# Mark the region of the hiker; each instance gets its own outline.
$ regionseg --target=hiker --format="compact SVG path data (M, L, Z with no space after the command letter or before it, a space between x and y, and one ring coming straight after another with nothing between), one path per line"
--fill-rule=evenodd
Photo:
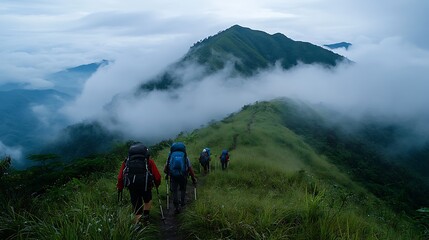
M180 213L180 207L183 207L186 203L185 201L187 181L190 174L193 183L195 186L197 181L195 175L188 157L187 158L186 147L183 142L177 142L172 144L170 151L164 170L166 174L166 178L167 182L170 177L171 185L171 189L173 193L173 202L175 209L176 214ZM179 201L178 190L180 190L180 203Z
M209 150L206 148L204 148L200 154L199 161L204 170L204 174L207 174L210 170L210 163L211 159Z
M136 224L140 221L143 213L143 219L146 224L149 220L149 214L152 204L152 189L154 186L158 188L161 182L161 176L154 162L150 157L148 148L144 145L139 143L133 145L129 148L128 157L123 162L119 172L117 185L118 193L122 193L124 186L129 189L133 211L135 215L135 222Z
M222 170L226 170L229 160L229 154L227 150L225 149L224 149L221 154L219 158L221 163Z

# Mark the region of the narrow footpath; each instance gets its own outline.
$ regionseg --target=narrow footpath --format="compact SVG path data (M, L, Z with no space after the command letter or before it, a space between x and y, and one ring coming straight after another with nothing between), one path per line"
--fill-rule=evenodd
M194 188L192 181L188 180L186 195L186 206L181 209L181 213L177 214L174 213L175 208L174 208L172 196L170 191L170 208L168 211L166 208L166 199L163 199L163 206L165 219L165 223L161 222L160 229L160 239L171 240L180 240L185 239L190 236L185 236L184 233L180 232L180 222L179 218L181 214L182 214L186 211L186 207L193 203L195 201ZM196 184L198 188L201 184L200 181ZM180 197L180 192L179 195Z

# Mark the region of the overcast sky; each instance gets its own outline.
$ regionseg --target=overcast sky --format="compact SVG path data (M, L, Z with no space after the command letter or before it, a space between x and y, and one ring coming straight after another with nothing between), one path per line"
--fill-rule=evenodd
M195 0L179 1L152 1L130 0L125 1L49 0L1 0L0 6L0 85L12 82L25 83L27 88L51 88L52 84L44 80L47 74L67 68L107 59L115 62L99 70L87 83L80 98L60 111L76 122L88 119L105 119L105 123L114 122L110 127L126 131L130 134L161 138L169 137L185 128L191 129L212 119L217 119L253 101L284 96L293 96L315 102L325 102L356 113L369 110L392 116L409 116L415 114L426 114L429 67L429 33L427 29L429 2L416 0L375 1L371 0L350 1L338 0L279 0L199 1ZM338 51L357 63L354 67L340 66L336 71L326 71L316 66L301 66L288 72L275 68L260 74L246 84L246 88L236 84L243 80L225 81L225 72L203 79L200 83L181 89L174 98L164 93L153 93L142 99L129 98L130 93L137 85L155 75L184 55L192 44L236 24L271 33L280 32L295 40L306 41L319 45L344 41L351 42L354 46L348 51ZM172 126L167 109L174 109L181 118L178 125ZM184 72L190 76L198 73L198 66L189 66ZM136 130L143 121L151 129ZM113 96L116 104L107 107ZM219 98L212 92L221 93Z
M35 88L51 86L43 79L47 73L103 59L116 59L120 55L127 52L155 54L166 46L170 46L174 52L168 60L184 54L192 43L223 30L234 24L238 24L272 33L280 32L296 40L308 41L318 45L342 41L357 43L364 41L377 43L386 38L399 37L409 43L425 49L429 48L429 32L426 25L428 18L429 2L417 0L376 1L368 0L351 1L335 0L271 0L263 1L249 0L227 1L199 1L195 0L175 1L144 1L136 0L116 1L108 0L98 1L74 0L1 0L0 5L0 84L7 82L24 82Z

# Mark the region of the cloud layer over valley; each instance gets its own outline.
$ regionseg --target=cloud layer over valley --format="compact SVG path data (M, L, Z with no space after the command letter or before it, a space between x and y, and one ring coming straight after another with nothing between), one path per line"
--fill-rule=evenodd
M112 129L118 130L133 138L162 140L174 136L181 131L196 128L214 119L218 120L240 109L243 105L262 100L268 100L279 97L287 97L299 99L313 103L321 103L357 118L368 114L396 121L418 120L421 130L428 131L429 127L426 122L429 118L426 108L429 98L425 91L429 86L425 78L429 73L429 52L425 50L406 43L399 38L389 38L377 43L357 43L347 52L340 52L356 62L354 64L342 64L333 69L326 69L317 65L300 65L287 71L275 66L250 78L229 78L229 68L216 74L194 81L189 80L183 87L173 91L164 92L156 91L136 97L134 93L138 84L148 80L161 71L170 58L166 55L165 61L147 56L140 58L133 58L132 64L120 64L121 60L95 75L88 81L81 97L74 103L62 110L76 121L86 119L101 119L104 124ZM202 66L193 65L178 70L185 80L200 77ZM134 84L122 84L125 75Z
M429 34L424 20L429 9L429 4L422 1L413 0L409 1L401 0L393 2L322 0L288 1L207 1L203 4L193 0L177 2L166 1L148 2L129 0L125 3L117 1L86 1L80 0L73 2L62 0L21 1L5 0L0 5L0 42L0 87L10 84L18 84L26 88L37 89L53 88L53 84L45 79L48 74L76 66L107 59L112 61L109 65L99 69L86 83L78 99L58 110L73 123L97 119L112 129L119 130L134 138L162 139L173 136L185 129L193 129L214 119L220 119L252 102L286 96L316 103L322 103L358 117L370 113L384 118L402 121L413 118L419 120L417 126L425 133L427 126L428 112L425 107L429 100L425 91L428 87L427 78L429 74ZM187 79L200 79L172 92L154 92L138 97L134 96L136 87L160 73L186 53L187 49L197 41L236 24L272 33L280 32L295 40L306 41L319 45L343 41L354 43L349 51L338 51L356 63L352 65L341 65L335 69L327 70L317 66L301 65L286 72L275 66L249 79L229 78L228 70L206 77L201 77L201 66L194 65L178 70ZM40 106L33 111L44 115L44 106ZM41 118L46 123L52 123L51 119Z

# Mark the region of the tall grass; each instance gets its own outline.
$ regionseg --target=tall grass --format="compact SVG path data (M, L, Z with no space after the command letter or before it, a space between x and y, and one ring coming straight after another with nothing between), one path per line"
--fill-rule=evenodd
M204 184L199 191L199 200L189 208L183 217L183 229L196 239L422 239L414 225L403 216L394 214L391 210L361 187L350 180L346 174L342 173L334 166L328 163L324 157L318 155L297 136L281 125L275 111L264 105L260 106L256 105L220 124L196 131L179 139L187 144L190 156L196 158L203 147L211 147L214 154L219 153L224 148L230 149L231 161L227 172L216 169L202 179ZM216 155L212 161L219 161ZM213 162L211 166L219 166Z
M389 216L399 222L396 229L377 218L388 215L381 215L380 211L374 212L374 216L368 216L370 208L366 209L366 204L374 204L370 201L358 204L349 199L343 206L339 197L333 198L328 194L333 194L330 189L325 187L323 183L319 182L314 183L310 176L303 171L281 176L279 173L272 175L270 171L263 174L257 168L253 173L254 184L250 183L248 173L244 173L235 169L228 172L213 173L205 179L205 185L199 191L199 200L184 214L184 229L199 239L217 239L221 238L240 239L419 239L418 235L411 230L407 232L401 230L413 228L398 216Z
M188 153L199 181L198 200L188 205L186 212L179 216L182 224L180 229L187 233L180 235L196 239L425 239L416 229L415 225L403 215L395 213L385 206L384 202L376 198L334 166L326 161L326 157L317 155L303 140L281 124L275 109L268 104L257 104L237 114L232 115L220 123L213 123L207 127L181 136L176 140L186 142ZM52 187L44 194L31 200L21 199L19 205L31 204L25 212L12 208L18 204L1 203L5 210L0 213L0 238L9 239L158 239L160 219L156 193L153 194L153 204L151 215L153 224L136 228L127 191L124 191L123 201L118 203L115 185L116 181L116 170L103 173L95 173L88 177L80 179L75 178L62 186ZM198 156L203 147L210 147L212 151L212 172L204 177L199 170ZM158 146L154 158L161 173L170 149L165 144ZM230 150L231 161L227 171L221 171L218 157L223 149ZM123 157L119 152L109 156L110 160L117 158L118 168ZM165 200L166 192L164 182L160 189L161 198Z
M39 211L36 210L31 214L27 212L19 213L15 212L13 208L9 208L7 212L3 212L0 216L1 232L10 239L136 239L140 238L151 239L157 239L158 233L157 226L153 224L144 227L139 225L135 225L128 194L124 192L124 201L120 203L117 202L117 194L115 190L115 176L111 174L105 174L103 175L95 175L88 179L83 181L76 179L72 180L62 188L55 188L38 199L34 201L35 206ZM155 222L159 218L154 210L152 214Z

